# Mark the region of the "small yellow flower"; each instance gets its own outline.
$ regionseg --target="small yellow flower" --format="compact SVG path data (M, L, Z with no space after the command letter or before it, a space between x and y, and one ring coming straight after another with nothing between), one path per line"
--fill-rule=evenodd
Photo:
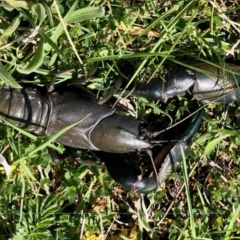
M83 237L82 240L102 240L102 238L98 236L95 236L97 235L90 233L88 230Z

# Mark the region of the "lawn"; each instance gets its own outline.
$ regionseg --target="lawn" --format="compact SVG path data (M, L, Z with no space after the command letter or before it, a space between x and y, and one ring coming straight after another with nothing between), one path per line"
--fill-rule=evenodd
M1 153L11 167L11 173L8 178L4 168L0 167L0 240L20 240L59 239L63 240L135 239L240 239L240 207L239 190L240 176L239 172L240 154L240 110L237 103L217 104L212 102L204 104L205 113L201 126L195 136L188 154L168 178L157 190L148 194L141 194L134 191L127 191L111 178L105 166L93 151L77 149L73 151L54 141L62 132L50 136L36 135L13 125L0 125ZM142 82L146 83L157 78L161 81L166 81L168 74L179 68L198 69L199 62L209 67L208 75L214 67L219 67L219 71L226 76L229 64L239 65L240 61L240 6L237 1L179 1L143 0L123 1L113 0L109 1L47 0L1 0L0 5L0 78L2 85L8 85L14 88L37 88L47 95L47 89L51 88L61 92L68 88L80 92L86 89L99 99L107 96L115 87L124 91L132 91ZM204 105L194 99L190 89L183 95L174 97L165 102L158 101L142 97L112 98L105 103L119 106L117 112L138 118L142 137L151 141L153 159L166 142L178 139L190 123L195 111ZM137 151L123 155L144 172L151 168L151 159L145 151ZM149 138L149 133L162 130L162 134L154 138ZM240 66L236 71L236 79L240 84ZM25 111L17 107L14 111Z

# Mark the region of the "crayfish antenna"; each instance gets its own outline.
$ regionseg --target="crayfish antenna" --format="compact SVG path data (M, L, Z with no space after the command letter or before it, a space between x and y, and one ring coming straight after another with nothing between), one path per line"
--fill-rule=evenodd
M159 171L158 176L158 182L160 183L164 182L169 175L173 172L174 166L178 165L182 160L184 155L182 154L187 155L189 149L189 145L194 135L197 131L201 123L204 112L203 108L199 112L192 123L189 126L185 132L180 140L175 144L172 142L163 148L155 159L155 165L158 170L160 163L163 159L163 162Z
M158 181L158 175L156 167L154 163L154 161L152 155L152 151L149 149L147 149L146 152L148 156L149 156L151 160L152 166L156 180L158 187L160 184Z

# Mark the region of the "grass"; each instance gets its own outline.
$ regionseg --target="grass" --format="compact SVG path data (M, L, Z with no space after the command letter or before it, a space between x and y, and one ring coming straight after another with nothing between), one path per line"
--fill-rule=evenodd
M80 165L70 158L62 145L50 143L55 137L34 136L14 127L0 126L1 151L12 168L12 173L7 180L3 167L0 173L1 182L0 189L0 239L126 239L240 239L239 200L239 138L240 116L238 104L223 105L210 103L205 106L205 114L203 122L191 146L191 150L180 168L155 192L145 196L132 192L127 192L111 179L104 167ZM71 83L75 79L91 78L85 87L95 93L98 98L105 95L120 77L125 89L131 90L135 85L158 77L163 81L166 72L171 72L178 66L196 68L193 63L204 63L214 66L219 66L227 71L226 62L238 65L240 56L239 41L239 5L233 1L159 1L155 0L145 1L78 1L74 0L56 1L26 1L6 0L0 2L0 51L1 55L0 74L1 81L13 87L28 84L46 87L55 74L59 73L54 84L54 88ZM146 120L144 126L150 131L165 129L196 110L200 105L187 94L162 103L142 98L132 98L128 104L137 118ZM92 151L78 150L77 155L90 163L97 160ZM175 130L163 134L158 140L173 139L173 134L182 130L189 122L189 120ZM141 168L148 167L149 158L142 155ZM50 155L49 148L56 150L60 161ZM160 150L157 146L153 151L154 156ZM132 159L138 159L137 154L131 154ZM74 71L62 72L73 67Z

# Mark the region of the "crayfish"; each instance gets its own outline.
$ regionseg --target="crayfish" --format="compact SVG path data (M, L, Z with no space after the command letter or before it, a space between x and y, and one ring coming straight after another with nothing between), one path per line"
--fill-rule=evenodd
M138 127L138 121L132 117L118 114L108 103L101 105L94 99L90 97L85 93L79 93L68 91L61 92L55 91L48 93L40 91L36 88L13 89L5 87L0 90L1 101L0 108L0 114L9 122L19 127L40 135L46 135L48 136L86 116L82 121L72 128L61 135L56 141L72 148L86 149L106 152L106 158L102 160L105 164L111 176L124 187L128 190L133 190L144 193L153 191L157 189L159 183L163 182L171 173L175 164L182 161L182 153L187 154L192 138L200 126L203 114L203 111L199 111L197 115L185 132L179 141L164 150L163 160L159 167L156 163L157 174L150 173L146 176L139 178L139 170L134 168L130 160L126 159L119 153L125 153L141 149L147 149L151 147L151 144L139 138ZM188 90L197 101L208 102L212 102L227 103L239 101L240 67L230 64L226 65L224 72L216 66L209 65L203 64L194 65L192 69L186 68L181 68L169 74L163 82L159 79L154 79L147 84L143 84L137 87L131 94L131 96L143 96L150 99L166 101L174 96L183 94ZM107 155L107 153L113 154L115 155Z

